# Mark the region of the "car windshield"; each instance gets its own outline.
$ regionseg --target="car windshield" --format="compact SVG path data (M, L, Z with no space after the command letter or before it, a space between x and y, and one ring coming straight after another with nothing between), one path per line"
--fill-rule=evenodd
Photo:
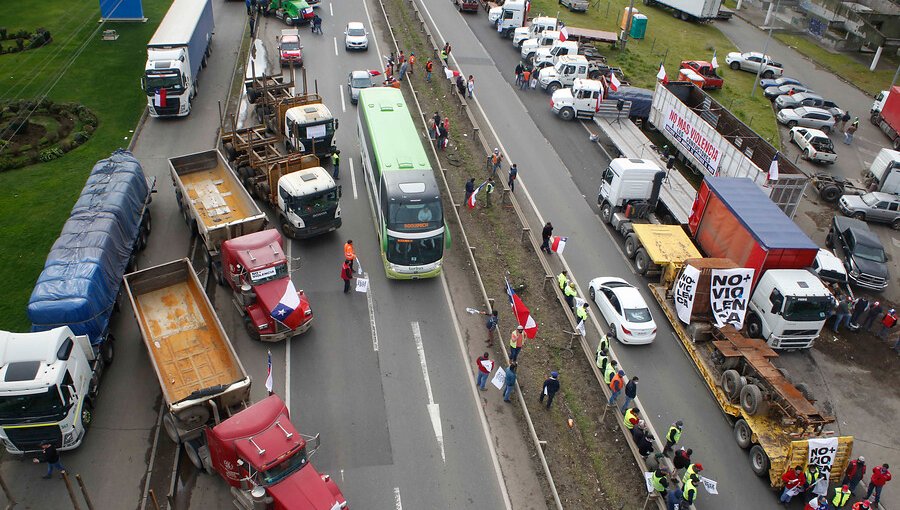
M794 114L800 117L804 117L807 113L807 112L806 108L802 107L797 108L793 109Z
M418 231L434 229L439 225L443 223L441 203L439 199L428 201L423 201L396 203L390 203L388 210L388 227L393 230L400 231Z
M364 29L360 28L349 28L347 32L348 36L365 36L366 34Z
M861 199L866 205L871 207L878 203L878 199L876 199L874 195L870 194L865 194L860 197Z
M297 42L293 41L289 41L287 42L282 42L281 47L282 51L294 51L300 49L300 44Z
M442 258L444 242L444 233L435 236L422 239L415 239L399 238L389 235L387 237L387 250L386 254L387 260L391 263L404 266L415 266L433 263Z
M277 483L307 465L307 457L305 448L304 448L279 464L268 470L259 473L259 479L262 486L269 486Z
M881 263L885 263L886 259L883 248L879 246L871 246L857 243L853 252L853 255L863 259Z
M0 420L6 420L15 419L21 421L30 421L34 419L51 420L55 417L59 418L63 416L65 407L56 385L43 392L24 395L0 396Z
M338 193L336 187L332 189L300 197L294 197L287 201L287 206L295 213L300 216L305 216L321 212L326 211L337 204L339 200Z
M624 311L625 321L632 323L643 323L650 322L652 319L649 309L645 308L625 308Z
M288 276L288 270L286 262L279 263L281 264L266 268L250 271L250 280L252 285L256 285L283 278Z
M826 297L800 298L795 297L788 297L784 310L783 317L789 321L819 321L824 320L832 304L831 300Z
M166 74L162 75L158 74L152 74L145 77L145 89L147 93L153 93L159 89L167 89L169 90L180 89L182 85L179 74Z
M370 77L366 76L367 77L357 77L351 78L351 86L354 88L367 88L372 86L372 82Z

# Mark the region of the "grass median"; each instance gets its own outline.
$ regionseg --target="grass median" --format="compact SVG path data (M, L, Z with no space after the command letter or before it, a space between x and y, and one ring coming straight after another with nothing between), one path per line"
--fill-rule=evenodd
M620 67L624 70L629 81L635 86L653 89L659 65L663 62L670 80L677 78L680 61L689 59L710 61L716 50L720 67L718 72L725 80L724 89L709 94L776 147L781 145L774 113L770 102L763 97L762 90L757 90L755 97L750 97L755 74L728 69L725 65L725 57L728 52L737 51L736 47L712 24L701 24L683 21L672 16L670 11L657 7L648 7L637 1L635 7L649 18L644 39L628 39L626 50L613 49L608 44L599 48L602 54L606 56L610 65ZM595 1L586 13L572 13L550 0L533 0L531 14L536 16L540 13L551 16L558 15L569 26L603 30L618 33L623 13L629 2L625 0Z
M50 31L53 41L44 47L19 53L0 55L0 100L29 99L38 97L54 82L47 98L56 102L79 102L91 109L99 118L97 129L89 141L58 159L0 173L0 274L0 279L5 285L5 297L0 303L0 330L26 331L29 325L24 309L50 247L57 237L94 163L119 147L127 147L146 101L138 83L146 58L145 47L171 0L143 0L143 8L147 23L108 23L101 29L115 29L120 37L114 41L102 41L98 30L99 8L97 2L73 2L62 0L46 0L38 7L28 7L19 2L0 2L0 16L9 31L30 30L43 27Z
M519 357L519 382L539 438L547 443L545 454L565 508L616 508L631 507L646 496L642 475L618 427L619 414L611 410L602 421L605 398L577 341L572 351L566 350L571 336L564 331L571 328L551 282L543 289L544 277L537 253L531 245L522 243L521 226L511 206L500 203L500 180L505 180L505 166L498 180L498 189L491 208L480 206L472 211L463 206L460 215L486 288L500 312L501 330L498 348L504 348L515 322L507 304L504 279L506 274L513 285L522 286L520 294L539 326L538 336L528 343ZM421 69L412 79L421 106L427 115L437 110L451 121L451 145L439 154L454 201L462 205L464 184L470 176L480 182L487 178L485 149L473 135L473 128L448 82L438 68L432 83L424 83ZM405 0L384 0L392 28L402 50L420 55L432 55L432 49ZM552 369L560 371L562 388L550 411L538 403L542 383ZM448 191L444 189L444 205L450 205ZM521 432L529 437L522 417ZM484 204L484 193L478 196L479 204ZM410 95L407 104L414 104Z

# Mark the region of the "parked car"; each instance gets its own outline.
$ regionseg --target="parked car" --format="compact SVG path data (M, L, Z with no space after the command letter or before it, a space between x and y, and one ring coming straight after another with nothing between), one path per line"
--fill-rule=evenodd
M638 290L623 279L615 277L598 277L589 282L589 296L596 303L608 325L616 331L616 336L623 344L647 344L652 342L655 338L657 327L653 319L649 308Z
M896 230L900 230L900 196L882 192L872 192L861 195L843 195L838 203L839 210L845 215L860 220L881 222L890 224Z
M364 26L361 22L349 22L344 32L345 36L345 50L362 50L364 51L368 49L368 33Z
M816 273L823 282L835 283L843 285L848 284L848 276L841 259L828 250L820 248L812 266L812 270Z
M783 95L776 98L774 103L777 110L780 110L786 108L793 108L803 106L823 107L825 101L822 97L812 92L801 92L790 95Z
M772 79L764 79L760 80L760 86L764 88L764 89L773 86L779 86L791 84L803 84L798 80L791 77L785 77L783 76L778 78Z
M830 112L835 119L838 120L844 115L844 110L837 106L837 104L832 101L828 100L824 100L821 108L822 108Z
M799 84L787 84L785 85L768 87L764 89L764 96L772 100L782 95L803 92L815 92L807 87Z
M835 152L833 143L826 133L817 129L801 127L793 127L790 131L790 138L792 142L796 143L802 153L804 159L812 161L833 164L836 160L837 156Z
M762 67L761 77L769 79L783 75L783 68L782 64L772 60L770 56L757 52L748 52L744 53L732 52L727 54L726 59L726 63L734 70L741 70L756 73L760 72L760 67Z
M827 133L831 132L835 124L835 120L828 111L820 108L802 106L797 108L788 108L780 110L776 115L778 122L791 128L796 126L800 126L819 129Z
M839 216L835 216L826 239L826 245L834 249L836 254L842 261L852 283L861 287L879 291L887 288L889 275L886 263L887 258L883 246L876 234L871 231L866 223L860 220Z
M352 104L357 104L360 90L374 86L371 72L367 70L357 70L350 73L349 72L347 85L350 98Z

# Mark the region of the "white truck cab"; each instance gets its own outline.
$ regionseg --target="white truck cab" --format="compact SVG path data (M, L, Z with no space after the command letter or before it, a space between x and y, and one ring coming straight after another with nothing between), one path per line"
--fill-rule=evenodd
M544 32L550 30L556 30L558 22L556 18L543 16L533 18L528 27L519 27L514 30L513 39L513 45L519 49L526 40L539 37Z
M746 318L746 328L748 336L765 339L770 347L777 349L809 349L822 330L829 311L834 304L833 295L813 272L801 269L771 269L763 273L758 282L749 303L749 311Z
M560 88L572 86L578 78L587 78L589 74L589 64L585 56L579 55L564 55L558 57L553 67L544 67L538 74L538 80L541 88L552 94L556 92Z
M555 65L560 57L570 55L578 55L578 43L574 41L562 41L557 39L550 48L545 47L536 50L533 59L533 65L538 68L550 65Z
M564 120L572 120L576 118L591 119L598 110L600 103L603 99L604 88L602 81L576 78L571 88L562 88L552 92L551 107L554 113Z
M515 29L525 26L526 8L526 0L507 0L500 8L499 16L496 22L498 32L504 37L512 37Z
M87 336L76 336L69 327L59 327L48 331L29 333L13 333L0 331L0 439L8 452L18 454L40 451L40 445L45 442L52 444L62 451L78 448L93 417L92 410L98 389L99 373L91 367L98 363L108 365L112 360L112 351L96 354Z
M544 48L552 48L555 43L560 41L560 31L556 30L547 30L532 38L530 38L521 43L521 47L520 54L523 59L528 60L534 56L539 49Z
M340 205L341 189L335 182L331 174L322 167L313 167L289 173L278 180L278 209L283 221L288 221L295 232L304 237L338 229L342 222Z
M320 158L330 157L334 151L333 140L335 132L338 127L338 120L334 118L329 109L322 103L313 103L289 108L284 115L284 125L281 130L285 135L285 149L290 152L313 153Z

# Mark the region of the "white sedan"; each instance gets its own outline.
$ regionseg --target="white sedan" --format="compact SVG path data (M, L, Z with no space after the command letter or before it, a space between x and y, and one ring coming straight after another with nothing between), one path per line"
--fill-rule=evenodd
M657 327L645 302L639 291L623 279L614 277L598 277L589 282L589 295L599 308L609 326L615 329L616 336L623 344L647 344L653 342L657 331Z

